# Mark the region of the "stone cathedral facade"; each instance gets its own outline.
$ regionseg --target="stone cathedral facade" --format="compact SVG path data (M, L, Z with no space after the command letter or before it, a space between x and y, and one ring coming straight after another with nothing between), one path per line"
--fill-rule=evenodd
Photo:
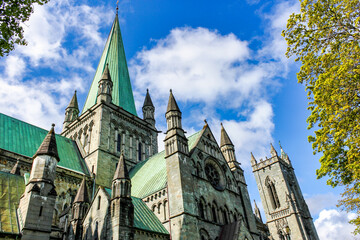
M0 239L77 239L104 239L115 240L152 239L249 240L318 239L311 216L303 197L289 158L281 148L281 156L271 147L271 158L257 162L252 155L251 162L259 189L267 220L265 225L256 204L253 212L243 170L236 159L234 145L222 125L219 145L206 121L201 130L190 136L186 136L182 124L182 113L171 90L164 120L167 124L166 136L164 141L165 151L158 152L158 132L154 115L155 109L148 90L142 108L142 119L136 112L118 19L116 15L84 106L80 112L75 92L65 112L62 134L55 134L54 126L48 131L0 113Z

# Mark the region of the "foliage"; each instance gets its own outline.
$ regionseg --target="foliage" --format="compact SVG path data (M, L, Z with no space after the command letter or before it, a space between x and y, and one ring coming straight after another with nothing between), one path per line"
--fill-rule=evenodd
M0 12L0 33L1 31L0 40L0 57L6 55L15 48L15 44L22 45L27 45L25 38L24 40L23 29L21 23L27 21L33 11L33 4L37 3L41 5L49 1L47 0L5 0L1 1Z
M360 0L300 0L302 10L297 14L292 14L288 20L287 29L282 32L288 44L286 56L296 55L296 61L301 61L302 65L297 75L299 83L305 84L308 95L310 115L307 120L310 128L315 128L315 136L309 136L309 141L313 143L314 153L319 152L323 154L320 159L321 167L317 171L318 178L328 176L328 184L332 186L345 185L346 189L343 195L343 199L339 204L349 211L354 210L359 213L360 179L360 50L359 42L360 38ZM357 225L356 233L360 233L360 213L355 221L351 221Z

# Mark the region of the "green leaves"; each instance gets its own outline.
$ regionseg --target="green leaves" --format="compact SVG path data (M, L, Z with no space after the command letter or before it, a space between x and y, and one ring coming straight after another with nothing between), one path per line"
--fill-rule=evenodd
M24 38L23 29L20 25L23 22L27 21L33 11L33 4L36 3L41 5L48 2L48 0L5 0L1 1L0 14L0 56L2 57L7 54L15 48L15 44L20 45L25 45L27 44Z
M343 200L339 203L347 209L354 209L347 204L359 204L360 191L350 189L360 189L360 61L360 0L302 0L300 13L291 15L287 24L287 28L282 33L288 44L286 55L288 57L295 55L297 61L301 61L302 65L297 75L298 82L304 84L308 93L310 115L307 120L310 128L316 127L315 135L308 138L312 145L315 153L320 152L324 155L320 158L321 167L317 171L318 179L325 176L329 177L327 183L332 186L345 185L351 193L358 201ZM351 222L358 224L356 232L360 232L360 210L356 208L359 218ZM343 197L350 196L344 193Z

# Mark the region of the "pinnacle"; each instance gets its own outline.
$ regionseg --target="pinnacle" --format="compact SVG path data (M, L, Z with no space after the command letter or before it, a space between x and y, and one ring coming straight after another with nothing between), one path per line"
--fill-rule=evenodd
M19 161L18 159L16 163L10 172L11 174L20 175L20 168Z
M154 106L151 99L148 88L147 91L143 106L146 107L144 106L149 106L154 107Z
M271 148L271 154L272 158L273 156L277 156L277 152L271 143L270 142Z
M129 176L129 174L126 165L124 157L124 154L122 150L121 154L117 168L115 172L113 180L118 179L130 179Z
M251 161L255 161L256 163L256 160L252 152L251 153Z
M220 147L227 145L231 145L234 146L227 133L225 129L222 124L221 122L221 134Z
M74 200L74 203L79 202L84 202L89 203L89 199L87 186L85 180L85 178L84 177L82 181L79 189Z
M54 128L55 124L52 124L52 128L51 129L48 133L44 139L42 143L33 157L34 158L39 155L48 155L56 158L58 162L59 161L60 161L58 153L57 148L55 133Z
M75 90L74 94L67 108L74 108L79 109L78 106L77 95L77 91Z
M101 80L107 80L112 81L111 78L109 71L108 65L107 63L103 72L103 74Z
M172 93L172 91L170 88L170 94L167 108L167 112L172 111L179 111L180 113L180 110L174 97Z

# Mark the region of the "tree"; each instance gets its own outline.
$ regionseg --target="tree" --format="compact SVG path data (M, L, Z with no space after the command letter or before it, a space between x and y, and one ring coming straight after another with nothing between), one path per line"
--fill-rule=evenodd
M345 186L345 191L342 195L342 199L338 205L349 211L356 211L358 218L352 221L357 226L355 233L360 233L360 48L359 44L360 38L360 0L300 0L301 6L300 14L294 13L289 17L286 28L282 33L288 44L286 57L295 56L295 61L300 61L302 65L297 75L298 82L304 84L308 94L310 115L307 120L309 129L315 129L314 134L308 138L312 145L314 153L322 153L320 159L321 167L317 171L317 178L328 176L327 184L333 187L340 186Z
M1 1L0 14L0 30L1 34L0 39L0 56L2 57L7 54L15 48L15 44L21 45L25 45L27 44L23 34L23 29L21 23L27 21L33 11L33 6L35 2L41 5L48 2L48 0L5 0Z

